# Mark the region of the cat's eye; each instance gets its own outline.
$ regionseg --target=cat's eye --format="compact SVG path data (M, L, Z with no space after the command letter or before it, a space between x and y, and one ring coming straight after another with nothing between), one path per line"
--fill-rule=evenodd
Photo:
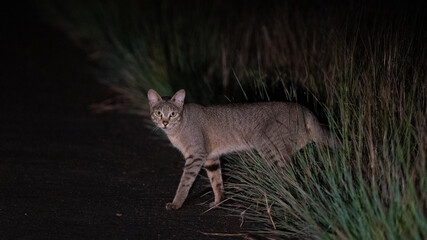
M176 113L175 112L171 112L170 115L171 117L175 117L176 115Z
M162 114L161 111L157 111L156 114L157 116L161 117Z

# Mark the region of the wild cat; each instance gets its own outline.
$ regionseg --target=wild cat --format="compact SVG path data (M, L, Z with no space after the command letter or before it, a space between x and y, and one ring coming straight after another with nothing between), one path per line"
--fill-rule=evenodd
M220 156L229 153L254 149L265 159L274 159L276 165L280 165L280 161L288 159L293 154L310 142L314 142L326 145L333 148L335 144L328 130L324 129L313 114L307 109L295 103L275 102L270 102L246 104L235 104L205 107L197 104L184 104L185 92L182 88L172 98L162 97L155 91L151 89L147 93L149 102L151 118L155 125L163 130L173 145L183 154L185 161L183 173L174 198L172 202L166 204L166 209L173 210L181 208L195 179L202 167L206 169L214 194L214 202L209 205L214 206L220 203L224 197L224 191L220 161Z

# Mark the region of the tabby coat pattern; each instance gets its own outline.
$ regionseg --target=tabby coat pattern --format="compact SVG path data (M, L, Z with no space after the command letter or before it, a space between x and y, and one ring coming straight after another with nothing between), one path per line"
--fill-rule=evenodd
M166 204L166 209L173 210L181 208L195 179L202 167L206 170L214 193L215 201L209 206L214 206L220 203L224 197L224 190L221 172L220 156L228 153L254 149L265 159L274 159L276 165L280 166L280 162L288 160L291 155L310 142L320 143L334 148L334 142L326 129L322 128L315 116L307 109L295 103L271 102L204 107L196 104L184 104L185 90L180 90L171 98L161 97L156 91L149 89L148 94L151 118L155 125L164 131L173 145L183 154L185 161L183 173L174 198L172 202Z

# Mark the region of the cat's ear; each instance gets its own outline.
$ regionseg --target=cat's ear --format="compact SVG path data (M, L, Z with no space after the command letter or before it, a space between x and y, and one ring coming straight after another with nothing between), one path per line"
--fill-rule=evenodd
M185 91L186 90L182 89L178 91L177 91L173 97L172 97L171 101L173 101L178 107L182 107L184 103L185 95Z
M147 94L147 95L149 102L150 106L152 107L159 102L163 100L162 99L161 96L155 91L156 90L150 89Z

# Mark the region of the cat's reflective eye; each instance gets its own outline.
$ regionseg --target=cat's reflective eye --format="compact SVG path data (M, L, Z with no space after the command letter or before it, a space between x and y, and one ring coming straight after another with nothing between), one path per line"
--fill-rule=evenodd
M161 117L162 114L161 111L157 111L155 114L160 117Z
M171 112L170 115L171 117L175 117L176 115L176 113L175 112Z

